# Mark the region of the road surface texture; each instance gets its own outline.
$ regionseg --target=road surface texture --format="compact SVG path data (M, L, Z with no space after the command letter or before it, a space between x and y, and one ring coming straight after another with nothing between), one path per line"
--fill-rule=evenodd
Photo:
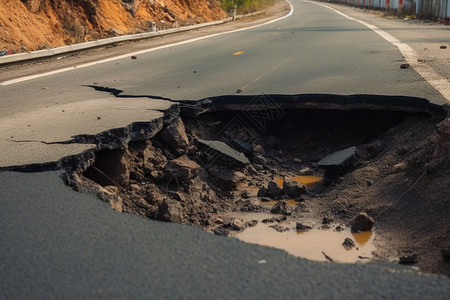
M0 299L158 298L249 299L287 298L332 299L379 298L414 299L443 299L450 294L450 280L445 277L420 274L410 268L389 264L350 265L313 262L291 256L282 251L215 236L194 227L151 221L131 215L116 212L93 196L77 193L66 186L60 177L62 171L20 173L8 171L7 167L27 164L57 168L59 159L96 147L92 144L68 143L74 135L99 133L112 128L121 128L135 122L148 122L162 117L176 100L198 99L239 92L250 95L268 93L291 94L318 93L349 94L359 93L424 97L437 104L447 103L445 93L439 92L413 68L399 68L407 61L395 46L366 26L313 2L293 0L293 15L266 25L139 53L97 64L28 80L5 81L0 88L0 168L0 199L2 207L0 215ZM393 31L402 42L432 43L419 32L407 31L412 24L380 19L356 11L357 17L366 17L380 28ZM121 94L134 96L118 98L93 86L123 90ZM448 44L448 31L436 28L436 39ZM444 68L436 71L434 75L446 72Z

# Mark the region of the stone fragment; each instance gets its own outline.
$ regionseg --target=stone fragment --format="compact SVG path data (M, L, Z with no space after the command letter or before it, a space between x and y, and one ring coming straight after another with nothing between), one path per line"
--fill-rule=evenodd
M302 160L298 158L294 158L293 161L293 163L300 164L302 163Z
M232 148L228 145L220 141L208 140L197 139L196 141L199 145L200 151L209 154L213 161L221 162L221 163L226 165L233 166L242 167L250 163L247 157L243 153L239 152Z
M304 231L312 229L312 227L311 226L305 225L299 222L297 222L296 225L296 229L302 231Z
M220 227L213 229L214 234L221 236L228 236L230 232L226 229Z
M196 177L202 168L195 162L190 159L185 155L176 159L169 161L164 169L164 174L166 178L170 181L175 181L179 183L184 182L191 179Z
M395 174L398 173L403 172L408 168L407 163L403 162L399 163L398 163L393 166L391 170L391 174Z
M446 118L446 119L437 124L436 129L438 133L441 138L442 139L446 140L450 139L450 118Z
M267 197L268 195L268 191L266 187L262 186L261 186L258 191L257 194L258 197Z
M375 222L374 219L364 212L360 212L356 218L355 219L351 228L352 233L353 232L357 232L368 231L372 230L373 226Z
M281 197L283 194L282 188L280 188L278 184L274 181L270 181L268 184L267 192L269 197L271 197L277 199L281 198Z
M238 171L234 171L229 169L226 169L215 167L209 169L210 173L211 172L218 182L220 184L224 187L229 190L233 190L237 188L238 184L246 178L244 174L242 172Z
M287 195L294 198L298 197L302 195L306 194L306 185L297 181L287 178L284 179L282 191Z
M280 200L271 208L270 212L276 214L287 214L287 206L286 201L282 200Z
M418 262L418 258L417 254L413 253L409 254L402 256L399 257L399 264L414 264Z
M265 153L265 151L261 145L255 145L253 148L253 152L257 153L262 154L264 155Z
M240 219L233 219L232 223L231 221L231 226L233 230L240 231L245 229L246 227L244 222Z
M411 66L407 63L403 63L405 64L401 64L400 67L402 69L406 69L410 67Z
M307 167L303 168L297 173L300 175L313 175L314 173L314 172L311 168Z
M342 245L347 248L351 248L355 247L355 245L354 241L350 238L345 238L344 243L343 241Z
M181 118L177 118L170 124L163 129L161 133L161 141L170 148L170 149L178 154L185 154L189 144L189 141L185 131L185 127L183 122Z
M179 203L175 200L168 198L162 202L162 203L159 208L159 212L161 220L166 221L180 223L182 223L183 219L183 214L181 204Z

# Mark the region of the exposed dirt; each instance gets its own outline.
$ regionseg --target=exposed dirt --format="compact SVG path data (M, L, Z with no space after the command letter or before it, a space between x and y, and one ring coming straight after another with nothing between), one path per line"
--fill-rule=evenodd
M152 139L127 143L113 150L105 146L67 178L69 184L79 191L88 191L109 202L114 209L157 220L193 224L220 235L229 235L254 225L256 221L245 221L233 216L233 212L271 212L282 230L288 224L305 222L314 228L340 228L352 226L357 215L363 211L375 219L376 240L377 250L372 259L411 263L424 271L450 275L448 256L450 231L449 201L450 187L450 118L445 117L443 108L436 113L404 111L387 108L383 110L356 108L351 109L348 103L337 109L293 108L275 101L268 110L267 99L258 97L245 109L217 107L212 103L207 110L201 105L181 104L181 118L176 114ZM339 172L324 172L320 160L330 153L356 145L352 162ZM323 184L307 188L288 179L300 175L326 176ZM272 181L286 178L286 182L281 189ZM274 206L265 204L268 200L278 200ZM285 205L286 199L297 205ZM214 145L203 140L216 140Z
M147 30L147 22L156 22L157 27L161 29L206 22L226 18L227 14L222 10L218 1L214 0L144 0L69 0L61 1L39 0L3 0L0 4L0 50L11 50L15 52L24 52L65 45L119 35L143 32Z

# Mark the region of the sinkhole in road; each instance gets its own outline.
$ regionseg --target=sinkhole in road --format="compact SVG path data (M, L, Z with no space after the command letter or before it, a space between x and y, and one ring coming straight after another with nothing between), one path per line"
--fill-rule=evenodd
M376 249L379 220L390 222L379 217L375 226L376 234L371 229L359 234L350 231L359 212L365 212L376 217L385 210L391 197L378 197L380 191L389 192L388 186L397 180L407 183L404 177L409 167L402 162L410 159L420 161L411 150L411 141L419 142L423 128L433 128L443 118L441 108L420 101L412 106L405 105L403 98L350 97L322 100L326 96L299 101L294 97L264 99L263 103L242 97L237 98L225 98L177 103L159 122L153 122L150 129L141 124L118 139L114 135L119 131L109 132L98 138L104 146L68 175L68 183L78 190L91 192L110 204L114 209L154 220L196 225L216 235L233 236L245 241L284 249L292 254L312 259L350 262L371 260ZM309 255L308 249L312 244L316 254ZM274 220L274 224L262 221L270 217ZM377 184L391 178L393 182Z

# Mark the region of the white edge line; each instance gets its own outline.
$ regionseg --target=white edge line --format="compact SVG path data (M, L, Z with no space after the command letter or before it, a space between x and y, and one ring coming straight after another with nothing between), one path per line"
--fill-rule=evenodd
M48 72L22 77L16 79L5 81L0 83L0 86L4 86L11 85L18 83L52 75L61 73L69 71L88 67L121 59L142 54L176 46L190 43L205 39L227 34L238 32L255 28L267 25L281 20L290 17L293 13L294 9L292 5L289 1L285 1L289 4L290 8L289 13L279 18L260 24L248 27L225 32L217 33L188 40L183 41L167 45L157 47L150 49L143 50L110 58L97 61L60 69Z
M448 80L443 77L434 71L432 67L424 63L419 63L418 60L419 56L413 48L407 44L402 42L393 36L377 27L364 21L356 19L341 12L329 6L324 4L311 1L306 1L308 2L325 7L350 20L356 21L363 25L367 27L379 35L387 41L397 47L406 60L416 71L421 76L443 96L446 100L450 102L450 89Z

